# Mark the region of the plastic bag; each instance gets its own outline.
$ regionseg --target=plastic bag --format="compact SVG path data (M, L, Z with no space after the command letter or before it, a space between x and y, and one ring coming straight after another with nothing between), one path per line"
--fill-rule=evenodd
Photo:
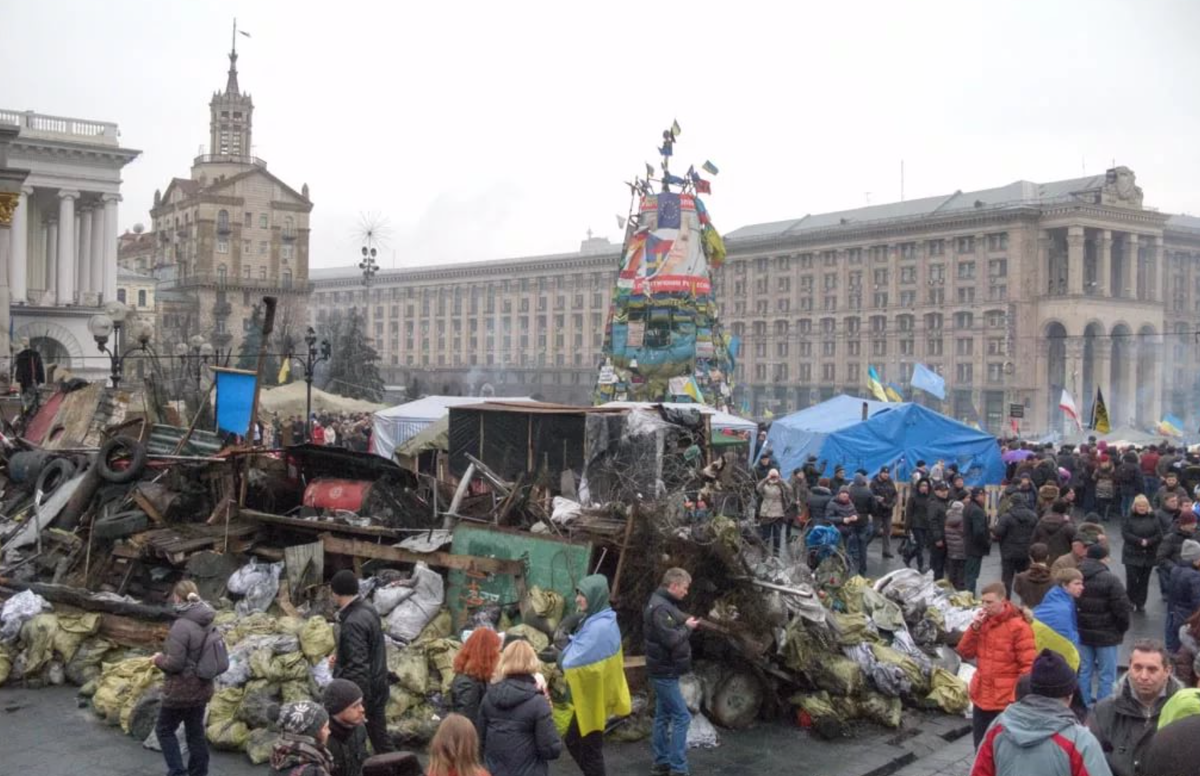
M413 571L413 577L416 581L414 594L403 601L387 616L387 631L392 638L407 643L416 639L427 624L436 616L444 601L444 580L440 574L430 569L423 563L417 563Z
M887 687L879 686L880 691L890 696L896 696L912 692L923 693L927 691L928 684L918 664L911 658L896 650L881 644L874 644L869 647L878 663L877 673L882 676L885 670L895 680L898 675L899 681L890 682ZM872 678L879 685L876 679L876 672L872 672Z
M931 691L926 697L927 702L934 704L947 713L952 714L965 714L971 706L967 683L952 673L940 667L935 667L931 674Z
M277 624L276 619L262 612L257 612L247 615L240 615L234 612L234 616L238 618L234 627L229 630L225 636L227 647L233 647L248 637L256 635L275 635Z
M969 663L963 662L959 667L956 678L968 689L968 702L966 707L963 711L964 717L971 717L973 713L972 705L969 695L969 687L974 675L976 671L976 667Z
M682 696L689 711L694 715L699 713L703 697L703 687L699 678L693 672L679 677L679 688Z
M286 681L280 686L281 700L283 704L291 703L304 700L309 700L313 699L308 682L306 681Z
M310 667L310 677L317 687L322 690L332 682L333 678L332 670L327 660L319 660Z
M244 693L242 702L238 707L235 713L237 719L244 722L252 728L270 727L278 717L280 705L280 694L277 686L268 685L253 692L248 691Z
M578 502L559 496L554 496L552 503L552 510L551 521L559 525L567 525L579 517L582 513L582 507Z
M394 584L376 588L372 598L373 605L380 616L385 617L399 604L410 597L415 593L415 588L400 584Z
M227 584L229 591L236 594L242 594L243 598L236 604L235 611L240 615L248 615L255 612L265 612L270 606L278 593L280 576L284 568L284 562L262 564L252 560L249 564L234 572Z
M303 655L311 661L317 661L333 653L337 646L333 626L320 616L307 619L299 634L300 647Z
M0 612L0 641L11 642L17 638L25 622L43 612L52 611L53 607L43 598L32 591L26 590L15 595L6 601Z
M687 734L687 745L688 749L697 748L704 748L709 749L719 747L719 739L716 729L703 713L696 713L692 719Z
M869 620L865 614L857 614L830 612L828 620L837 637L837 643L841 646L852 646L867 642L875 642L879 641L878 633L874 631Z
M394 684L389 687L389 699L385 711L385 718L389 723L397 721L404 717L408 710L413 707L419 702L420 698L406 690L398 684Z

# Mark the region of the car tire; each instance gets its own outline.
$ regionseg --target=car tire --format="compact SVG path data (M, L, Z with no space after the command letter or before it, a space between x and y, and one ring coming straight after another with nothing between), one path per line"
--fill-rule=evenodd
M124 484L136 480L141 474L145 466L147 455L145 447L137 441L123 437L117 437L108 441L100 448L95 464L102 479L112 484ZM113 459L120 456L128 457L129 461L126 467L118 468L113 465Z
M42 468L36 480L35 491L43 492L43 500L73 477L76 472L76 466L67 458L56 458Z

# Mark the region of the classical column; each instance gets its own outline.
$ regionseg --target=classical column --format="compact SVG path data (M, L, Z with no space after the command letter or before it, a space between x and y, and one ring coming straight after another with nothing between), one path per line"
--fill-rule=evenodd
M28 228L29 196L34 192L31 186L21 186L17 206L12 218L9 284L12 304L27 304L28 243Z
M104 276L103 272L104 254L104 235L103 206L97 204L93 217L92 241L91 246L89 272L92 279L92 290L96 292L99 304L109 300L103 294Z
M1035 277L1040 280L1042 290L1038 292L1038 296L1054 293L1054 279L1049 263L1051 241L1048 230L1039 230L1037 240L1037 272Z
M1110 289L1111 283L1112 236L1110 230L1100 230L1100 236L1098 242L1098 262L1096 295L1101 297L1114 295L1114 289Z
M103 301L116 299L117 285L118 212L119 204L122 197L118 194L106 194L101 198L104 204L103 257L103 284L101 288Z
M93 223L93 209L91 205L86 205L81 203L78 208L80 220L80 230L77 241L79 248L76 255L76 285L80 303L86 305L88 297L94 290L93 280L91 276L91 254ZM101 226L97 217L97 229Z
M1068 263L1068 293L1072 295L1083 295L1085 234L1083 226L1068 226L1067 231Z
M11 300L9 284L9 273L11 266L12 238L11 229L21 196L17 191L0 191L0 355L8 355L11 351L11 344L9 340L9 330L11 318Z
M1152 246L1151 264L1153 271L1153 281L1151 285L1151 291L1154 302L1165 303L1165 290L1164 283L1167 272L1164 248L1164 240L1162 236L1153 237Z
M59 193L58 279L58 304L63 305L74 304L76 291L75 284L76 277L75 254L76 241L75 228L76 219L75 210L75 202L79 195L77 190L61 189Z
M1139 238L1137 234L1129 233L1124 247L1123 266L1122 264L1123 277L1122 281L1124 289L1123 296L1128 299L1136 299L1136 293L1137 287L1136 283L1138 259Z
M47 220L46 263L46 283L48 295L48 302L53 305L58 303L57 265L58 235L58 222L54 219Z

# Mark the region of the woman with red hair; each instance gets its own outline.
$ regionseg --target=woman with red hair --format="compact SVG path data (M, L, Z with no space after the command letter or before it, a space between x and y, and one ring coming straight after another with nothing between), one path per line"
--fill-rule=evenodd
M455 658L453 665L455 675L450 690L450 711L463 715L478 728L480 707L487 688L492 679L501 654L501 638L493 629L481 627L474 630Z

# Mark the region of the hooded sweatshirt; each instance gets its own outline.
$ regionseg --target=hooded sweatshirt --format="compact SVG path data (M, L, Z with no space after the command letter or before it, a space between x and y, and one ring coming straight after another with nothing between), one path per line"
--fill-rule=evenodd
M581 580L577 588L587 601L586 617L561 655L561 661L581 735L604 730L608 718L628 716L631 712L631 696L626 682L621 637L615 613L609 605L609 591L606 577L597 573Z
M1071 709L1061 701L1034 694L1030 694L1007 707L989 728L980 746L971 772L972 776L1106 776L1110 773L1101 747L1095 736L1077 721Z
M1050 588L1054 585L1051 571L1046 564L1032 562L1027 570L1016 575L1013 584L1014 593L1019 596L1023 605L1032 608L1039 605Z

